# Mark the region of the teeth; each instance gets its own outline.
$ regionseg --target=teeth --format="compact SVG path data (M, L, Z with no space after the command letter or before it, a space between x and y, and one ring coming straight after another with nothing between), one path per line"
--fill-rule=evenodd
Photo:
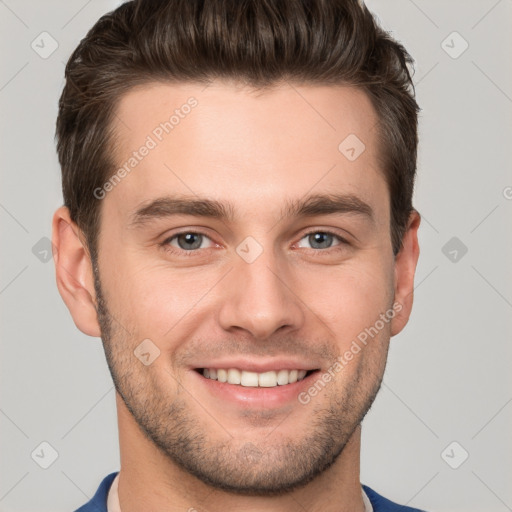
M254 387L258 386L258 374L254 372L244 371L241 372L241 377L240 382L242 386L249 387Z
M280 370L277 374L277 384L279 385L283 385L288 384L289 371L287 370Z
M241 375L238 369L229 369L227 372L227 382L230 384L241 384Z
M246 371L241 371L235 368L225 369L205 368L203 371L203 376L224 383L226 382L230 384L241 385L245 387L275 387L294 383L303 379L308 371L304 370L289 370L269 371L261 373Z
M260 387L273 387L277 386L277 375L275 371L270 371L262 373L260 373L258 378Z

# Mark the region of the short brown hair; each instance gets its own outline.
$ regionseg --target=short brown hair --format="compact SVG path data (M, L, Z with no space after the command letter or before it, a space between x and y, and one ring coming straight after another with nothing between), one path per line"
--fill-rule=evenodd
M207 83L217 78L234 79L250 86L266 88L287 81L304 84L349 85L358 87L367 93L378 115L379 153L391 200L391 237L394 254L398 253L412 208L412 197L416 171L418 106L414 98L414 88L408 67L413 61L405 49L379 26L367 8L356 0L135 0L127 2L98 20L70 57L65 70L66 83L60 99L56 130L57 150L61 167L64 203L69 208L71 217L83 232L92 258L97 256L97 238L100 222L100 200L92 193L115 172L116 162L112 161L112 123L120 97L135 86L154 81Z

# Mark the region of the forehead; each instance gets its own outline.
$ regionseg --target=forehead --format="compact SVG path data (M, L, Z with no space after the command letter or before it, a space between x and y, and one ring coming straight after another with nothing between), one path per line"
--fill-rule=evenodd
M367 201L381 203L382 215L388 208L387 187L378 163L377 144L377 116L369 99L363 91L351 87L284 84L260 91L228 82L218 81L208 86L200 84L172 84L152 83L132 90L120 99L114 122L114 130L116 135L115 156L118 168L124 167L123 177L108 196L119 203L119 207L126 210L152 198L168 193L207 196L218 200L229 199L249 215L251 206L266 204L265 212L270 212L272 204L279 206L283 199L293 200L308 193L353 193Z

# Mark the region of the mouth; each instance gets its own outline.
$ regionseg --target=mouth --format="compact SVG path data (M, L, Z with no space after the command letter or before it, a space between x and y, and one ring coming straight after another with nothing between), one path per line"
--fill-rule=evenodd
M273 370L262 372L257 372L242 370L235 368L196 368L195 371L203 378L240 387L251 388L274 388L286 386L299 382L307 378L314 373L318 372L319 369L308 370L302 369L287 369Z

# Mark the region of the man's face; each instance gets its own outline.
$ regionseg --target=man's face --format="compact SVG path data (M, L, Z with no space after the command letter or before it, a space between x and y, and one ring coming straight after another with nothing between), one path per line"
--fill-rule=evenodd
M210 86L154 84L131 92L122 99L117 112L115 158L120 168L138 151L137 162L101 202L97 288L103 301L99 313L107 358L118 392L139 426L165 456L198 478L219 488L240 493L279 493L305 484L335 462L374 399L382 380L392 323L379 321L380 315L393 309L395 278L390 232L390 200L376 150L376 115L366 94L348 87L282 87L259 94L219 81ZM266 383L270 387L251 387L205 378L202 368L221 370L238 369L267 375L241 374L244 383ZM224 206L224 217L214 207L200 211L172 201L181 199L188 202L208 200ZM348 362L344 355L362 332L373 327L373 333ZM305 379L284 385L289 374L279 370L308 370ZM167 134L161 126L177 109L179 120ZM312 392L308 391L329 372L332 378ZM191 108L182 108L192 96L198 103ZM354 160L361 148L354 134L366 147ZM334 364L342 357L342 370ZM283 384L274 385L279 374Z

